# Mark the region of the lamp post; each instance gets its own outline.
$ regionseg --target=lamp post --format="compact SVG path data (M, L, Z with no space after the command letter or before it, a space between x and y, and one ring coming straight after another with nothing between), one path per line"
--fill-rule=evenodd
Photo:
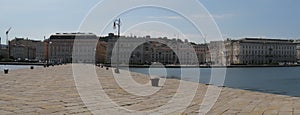
M119 41L118 41L120 37L120 30L121 22L120 18L118 19L116 19L113 24L113 29L119 28L118 29L118 34L116 42L117 42L117 62L116 66L115 73L120 73L119 70Z
M10 51L9 40L8 35L11 29L11 26L6 32L6 40L8 47L8 60L10 57Z
M48 41L44 41L46 45L44 46L46 46L45 49L45 57L46 55L45 59L46 65L47 67L49 63L48 64L49 56L49 41L47 40Z
M47 67L48 53L48 43L46 42L49 42L45 40L45 35L44 38L44 67Z
M52 43L49 39L47 42L47 50L46 54L47 52L47 57L46 61L47 67L49 67L50 57L51 52L50 49L50 44L52 44Z

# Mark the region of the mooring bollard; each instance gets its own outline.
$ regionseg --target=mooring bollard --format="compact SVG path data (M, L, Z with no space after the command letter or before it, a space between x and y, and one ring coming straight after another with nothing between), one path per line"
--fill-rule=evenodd
M5 68L4 70L4 74L8 74L9 69Z
M120 72L118 68L117 67L114 71L114 72L119 74Z
M152 78L151 80L150 78L152 86L157 87L158 87L159 82L159 78Z
M30 66L30 69L34 69L34 66Z

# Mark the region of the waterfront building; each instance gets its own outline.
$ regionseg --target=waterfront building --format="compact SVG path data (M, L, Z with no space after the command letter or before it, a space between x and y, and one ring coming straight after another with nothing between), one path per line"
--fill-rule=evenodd
M13 47L10 47L10 56L14 58L12 59L19 60L17 61L25 60L27 61L35 59L35 48L30 47L23 45L10 45Z
M188 42L188 40L185 40L183 41L179 39L175 39L159 38L152 38L151 40L153 45L152 46L154 50L153 49L152 56L152 62L159 62L165 64L172 64L191 65L195 65L199 64L197 56L197 52L195 50L193 46L195 45Z
M61 62L59 61L66 62L72 62L72 56L73 46L74 40L76 36L76 34L66 33L57 33L55 34L50 36L49 40L47 42L47 49L46 47L47 52L46 56L48 61L53 62Z
M106 63L106 56L107 42L103 41L98 41L97 45L96 48L97 46L96 51L97 49L96 54L96 63Z
M194 65L199 64L198 60L197 55L194 48L192 44L189 43L187 39L185 40L184 41L184 42L179 39L177 39L176 46L178 46L173 49L177 49L176 53L181 65Z
M206 57L209 63L213 65L226 65L226 60L225 56L228 54L226 54L226 50L224 41L210 41L210 43L208 45L209 50L208 53L207 57Z
M9 42L9 53L10 57L12 57L16 60L29 60L33 61L44 60L45 55L44 54L44 42L40 41L33 40L21 38L15 38Z
M297 61L299 64L300 62L300 40L295 40L296 47Z
M0 45L0 60L4 58L8 57L8 52L7 45L1 44Z
M150 64L156 62L156 63L169 64L195 65L197 64L197 56L192 54L196 54L194 49L192 45L186 40L183 42L183 41L179 39L175 39L159 38L151 38L150 36L142 37L132 37L120 36L119 41L117 36L115 36L111 35L111 39L108 40L107 57L107 63L110 63L114 64L118 63L118 57L116 56L119 56L119 64L126 64L124 65L133 64ZM118 39L119 43L119 46L117 42L116 42ZM192 59L194 55L195 59ZM119 53L118 50L118 46L119 48Z
M252 38L242 38L244 39L235 40L231 40L229 39L225 42L226 46L226 62L228 65L233 64L270 64L289 63L293 63L297 61L296 52L296 44L292 42L294 41L292 40L274 39Z
M103 58L97 57L95 56L104 56L102 55L97 55L96 52L105 52L106 49L102 49L102 48L106 48L106 44L102 43L97 43L99 42L99 38L94 34L90 33L57 33L55 34L50 36L50 37L47 43L48 45L49 59L50 61L55 63L64 62L71 63L69 62L80 63L94 63L97 61L103 60ZM99 45L101 46L96 46ZM96 49L99 48L101 49Z
M35 50L35 60L40 61L44 61L45 59L45 55L46 57L45 52L45 48L46 46L44 41L40 41L32 40L31 45Z
M143 50L144 54L143 55L144 59L142 60L144 60L144 64L150 64L155 61L151 59L153 59L153 55L152 57L154 49L153 44L151 41L147 41L146 43L143 43L144 51Z
M106 58L107 63L115 64L120 63L118 64L123 64L127 65L131 63L134 64L143 64L145 63L143 54L144 48L143 44L146 42L146 38L131 37L121 36L119 37L112 34L109 35L110 38L107 43L107 60Z
M158 62L164 64L175 64L179 63L178 58L175 53L176 47L175 50L171 48L173 47L169 45L167 45L167 44L155 41L155 39L152 39L154 40L149 42L150 49L149 56L151 59L151 63L156 62Z
M194 48L197 55L198 60L199 64L205 64L210 61L209 58L210 60L210 55L208 51L209 51L208 44L194 44L193 47Z

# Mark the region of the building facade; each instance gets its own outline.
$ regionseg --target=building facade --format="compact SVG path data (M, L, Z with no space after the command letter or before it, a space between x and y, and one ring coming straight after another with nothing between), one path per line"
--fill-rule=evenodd
M9 53L10 57L12 57L16 60L27 60L34 61L43 60L45 59L44 42L40 41L31 40L27 38L28 39L20 38L15 38L9 42Z
M10 47L10 56L14 58L14 59L19 61L26 60L24 61L34 60L35 58L35 49L31 47L29 47L22 45L12 45L14 46Z
M53 63L72 63L70 62L79 63L95 63L102 60L103 62L104 57L95 57L98 56L106 56L104 55L99 54L105 52L106 44L99 41L99 36L98 38L95 34L89 33L57 33L55 34L50 36L49 40L47 40L47 45L48 59Z
M231 40L229 38L226 42L226 48L227 52L226 58L226 62L228 65L233 64L269 64L290 63L295 63L297 60L296 47L297 45L292 41L294 40L273 39L251 38L243 38L245 39L235 40Z
M194 48L197 55L198 61L200 65L203 64L205 64L210 61L209 58L210 60L210 55L208 51L209 51L208 44L194 44L193 47Z
M1 60L8 57L8 50L7 45L0 44L0 60Z
M107 63L116 64L123 64L127 65L131 63L137 64L141 64L145 63L144 58L144 47L143 45L146 41L146 39L144 38L130 37L120 36L118 39L118 36L113 36L115 35L110 34L110 38L107 43L107 58L106 56Z
M119 38L116 36L111 36L111 39L108 40L107 57L107 63L109 63L116 64L116 63L128 65L129 64L150 64L156 62L156 63L169 64L195 65L199 63L198 60L196 53L192 45L186 40L184 42L178 39L156 38L150 38L150 36L142 37L128 37L122 36ZM201 62L205 62L203 58ZM119 50L118 52L118 48L119 46ZM119 43L117 41L118 39Z
M179 39L177 39L176 42L173 40L170 41L166 44L169 44L169 47L170 45L176 54L175 57L179 57L178 58L179 63L177 64L184 65L197 65L199 64L198 60L197 53L194 48L192 44L188 42L188 40L187 39L183 41Z
M300 63L300 43L298 44L297 45L297 62Z
M210 41L210 43L208 45L208 54L206 58L207 58L208 62L209 63L213 65L226 65L226 58L225 58L227 54L226 53L225 42L223 41Z
M35 50L35 60L40 61L45 61L46 56L46 52L45 48L46 46L45 42L39 41L34 41L34 39L31 43L31 45Z
M154 40L155 41L150 41L148 42L150 51L147 51L147 54L144 55L148 55L150 62L149 64L156 62L158 62L164 64L175 64L179 63L178 58L176 55L176 52L173 50L171 45L170 44L168 45L165 43L161 42L157 42Z
M100 41L98 42L96 48L97 46L96 50L97 48L96 55L96 63L106 63L106 55L107 43L108 42Z
M300 63L300 40L295 40L294 44L295 43L296 44L296 48L297 58L297 62Z

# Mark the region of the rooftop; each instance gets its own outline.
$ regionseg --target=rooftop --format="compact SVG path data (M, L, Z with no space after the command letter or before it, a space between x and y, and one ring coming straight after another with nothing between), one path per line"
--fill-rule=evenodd
M98 39L98 38L95 34L91 33L81 33L77 32L79 33L57 33L53 35L50 36L50 39L75 39L76 36L76 38L85 39Z
M285 41L290 42L288 41L292 41L294 40L282 39L276 39L262 38L245 38L240 40L250 40L263 41Z
M280 43L289 44L294 43L294 40L286 39L275 39L261 38L244 38L237 40L233 40L227 39L230 41L235 42L250 43Z

